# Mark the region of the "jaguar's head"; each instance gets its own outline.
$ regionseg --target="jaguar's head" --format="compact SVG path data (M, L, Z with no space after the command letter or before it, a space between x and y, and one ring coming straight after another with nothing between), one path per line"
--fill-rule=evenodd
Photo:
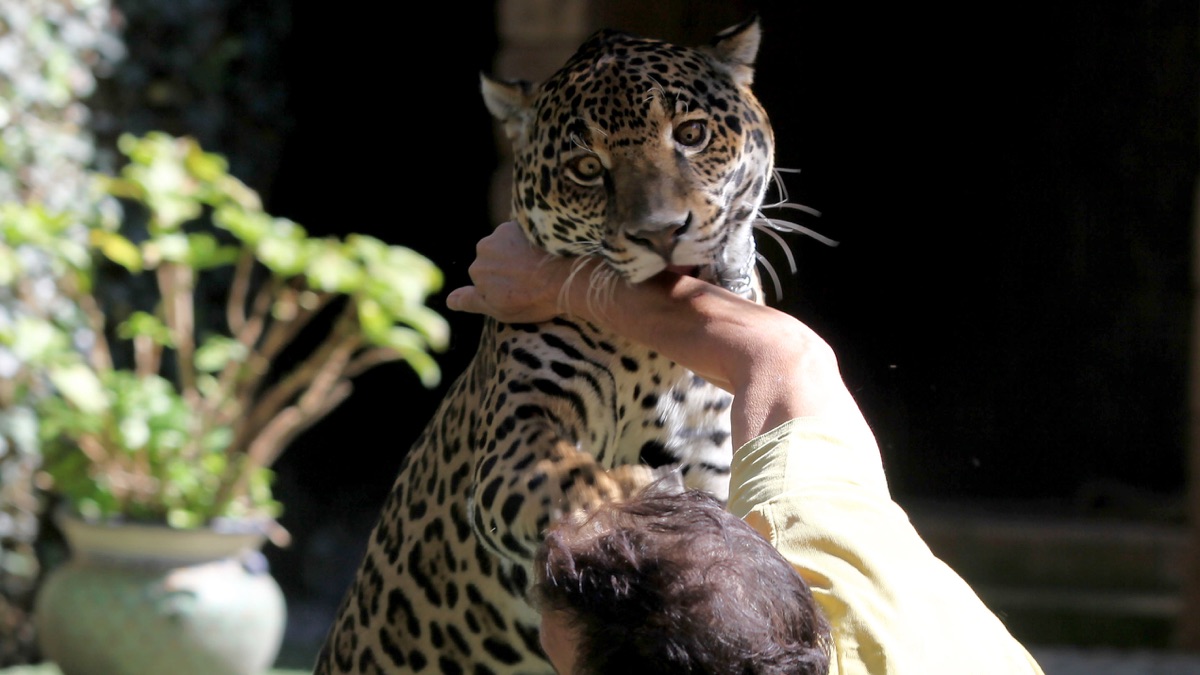
M556 255L601 255L618 274L635 284L668 267L692 273L738 291L752 282L755 260L752 228L773 173L774 138L768 118L750 88L761 32L755 17L719 33L710 47L690 48L604 29L588 39L564 67L536 88L526 81L502 82L483 75L482 88L487 107L502 123L512 143L514 159L513 215L534 243Z

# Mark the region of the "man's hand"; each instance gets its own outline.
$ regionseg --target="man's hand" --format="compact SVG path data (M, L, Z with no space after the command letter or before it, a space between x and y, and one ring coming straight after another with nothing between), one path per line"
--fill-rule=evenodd
M452 310L489 315L504 323L533 323L545 321L563 313L559 305L560 290L571 274L572 264L580 261L553 256L532 246L517 223L509 221L501 224L489 235L477 243L476 258L469 268L469 274L474 284L453 290L447 297L447 306Z

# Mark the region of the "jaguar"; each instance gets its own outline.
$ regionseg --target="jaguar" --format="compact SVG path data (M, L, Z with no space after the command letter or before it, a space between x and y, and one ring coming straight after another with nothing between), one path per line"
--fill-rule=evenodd
M474 358L451 386L434 415L407 453L317 661L315 673L402 673L552 674L539 646L537 613L525 600L534 552L547 525L564 513L623 496L666 473L682 485L727 498L731 449L729 411L732 397L658 354L583 322L563 318L537 325L510 325L486 319ZM763 303L754 230L791 224L763 216L764 199L775 178L773 128L751 88L762 31L757 14L717 34L709 45L688 47L608 28L592 34L557 72L538 85L480 74L483 101L512 145L512 216L535 245L557 256L598 256L606 262L585 281L602 301L606 285L641 282L666 269L691 274Z

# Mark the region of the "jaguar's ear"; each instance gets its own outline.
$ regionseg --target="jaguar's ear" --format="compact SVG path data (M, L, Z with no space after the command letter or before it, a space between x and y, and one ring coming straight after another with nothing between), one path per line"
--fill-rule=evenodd
M532 83L522 80L504 81L493 78L485 73L480 73L481 89L485 104L493 116L503 123L506 136L511 140L520 134L530 117L534 98Z
M756 12L740 23L720 31L714 38L710 49L715 56L728 67L737 85L748 87L752 84L754 75L754 66L761 40L761 28L758 14Z

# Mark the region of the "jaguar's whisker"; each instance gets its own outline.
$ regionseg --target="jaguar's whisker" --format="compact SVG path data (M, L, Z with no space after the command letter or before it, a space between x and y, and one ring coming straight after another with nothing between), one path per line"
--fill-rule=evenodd
M783 251L788 262L791 274L795 274L798 269L794 256L787 242L779 235L771 229L767 228L756 228L761 232L768 236L778 243L780 247Z
M777 208L799 210L814 216L821 217L821 212L811 207L801 204L789 202L781 202L781 203L769 205L764 205L763 208Z
M762 254L756 251L755 255L759 263L768 273L772 280L775 291L776 299L780 301L783 297L782 286L778 275L769 260Z
M791 221L763 217L755 221L755 226L757 230L766 232L768 229L787 232L794 232L806 235L831 247L837 246L839 242L823 235L811 229Z

